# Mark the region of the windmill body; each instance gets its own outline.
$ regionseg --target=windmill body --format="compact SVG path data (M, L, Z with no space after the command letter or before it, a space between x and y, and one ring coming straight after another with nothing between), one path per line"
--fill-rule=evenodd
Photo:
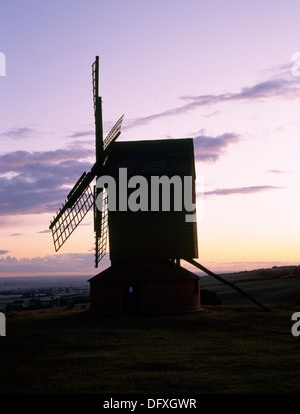
M184 204L184 191L180 192L182 209L175 211L174 197L176 196L172 178L178 179L177 183L182 183L181 191L183 189L184 177L191 177L192 184L189 196L191 200L195 202L195 173L193 143L193 139L160 140L115 142L112 147L110 157L104 168L105 174L114 177L117 184L116 191L118 197L120 181L119 175L120 167L126 171L125 181L128 183L132 177L141 177L146 180L148 192L145 197L143 204L141 199L138 211L131 211L129 207L124 211L117 210L108 212L109 231L109 246L110 258L112 265L119 264L138 259L146 259L172 261L187 257L198 258L197 233L196 222L188 222L185 217L192 212L187 211ZM151 194L159 187L158 202L155 212L151 203ZM128 198L137 191L135 186L127 189ZM162 203L165 198L169 199L169 208L165 211ZM162 179L158 187L151 184L152 179ZM117 207L121 205L117 196Z
M116 180L116 194L119 195L120 180L120 168L126 172L126 180L128 184L133 177L142 177L148 182L148 205L143 204L138 211L117 208L113 211L108 210L109 243L110 267L89 280L90 284L92 311L101 314L152 314L196 311L200 309L200 277L180 266L180 259L198 257L197 234L196 221L187 221L186 216L192 212L183 208L176 212L174 200L175 196L170 187L162 187L157 211L151 211L151 182L153 177L177 178L183 182L184 177L190 177L192 181L189 196L195 203L195 173L193 143L192 139L160 140L114 142L111 148L110 156L102 172ZM169 189L170 209L165 211L162 204L163 192ZM133 194L136 188L127 188L128 198ZM115 203L120 207L119 196Z

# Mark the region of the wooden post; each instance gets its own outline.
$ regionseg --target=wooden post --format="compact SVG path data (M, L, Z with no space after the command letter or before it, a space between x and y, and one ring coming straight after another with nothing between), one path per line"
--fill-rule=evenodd
M209 275L215 278L221 282L229 286L237 291L241 294L246 297L260 307L265 311L269 312L273 312L271 310L264 305L259 302L240 288L234 284L222 278L221 276L217 275L206 268L194 260L192 259L186 259L185 257L184 261L185 260Z

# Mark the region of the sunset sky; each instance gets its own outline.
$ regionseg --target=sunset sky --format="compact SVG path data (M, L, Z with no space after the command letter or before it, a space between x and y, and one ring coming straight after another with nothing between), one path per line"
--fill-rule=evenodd
M55 253L49 228L50 221L83 171L87 171L94 162L94 127L91 66L97 54L100 61L100 94L103 99L104 132L107 133L121 115L125 114L120 141L193 137L194 141L198 190L204 185L204 212L200 196L198 200L198 228L199 262L213 271L243 270L300 263L300 80L292 55L300 50L299 24L300 2L296 0L210 0L41 0L0 0L0 51L6 56L6 76L0 76L0 275L71 274L95 274L110 264L107 256L98 270L94 268L93 250L94 242L92 215L88 215L60 251Z

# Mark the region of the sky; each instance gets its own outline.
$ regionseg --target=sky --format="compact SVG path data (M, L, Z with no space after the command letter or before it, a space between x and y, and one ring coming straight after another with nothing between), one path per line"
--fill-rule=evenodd
M223 272L299 264L300 150L300 59L297 54L300 50L299 27L300 3L296 0L213 0L209 1L195 0L0 0L0 275L86 274L92 276L110 265L108 254L98 269L94 269L94 243L93 218L91 212L57 253L54 249L49 224L71 188L83 172L89 170L94 161L94 123L92 89L92 64L99 55L100 71L100 94L103 100L104 134L108 132L121 115L125 114L120 141L158 139L194 138L198 199L197 203L199 262L212 271Z

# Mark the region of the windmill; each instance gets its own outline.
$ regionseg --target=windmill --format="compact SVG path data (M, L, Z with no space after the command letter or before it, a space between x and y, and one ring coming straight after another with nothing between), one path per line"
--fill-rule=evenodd
M92 207L94 211L95 254L95 267L98 267L99 263L106 253L108 219L107 202L107 194L104 188L98 188L94 186L93 191L90 185L95 178L97 179L101 176L104 162L108 159L111 144L119 137L121 131L121 127L124 115L121 116L103 141L102 101L102 99L99 95L99 58L97 55L92 67L93 97L95 124L95 163L88 173L84 172L69 193L64 203L51 222L49 228L52 232L53 241L56 253L75 230ZM96 207L95 201L98 196L102 197L103 208L100 212Z
M50 224L55 248L57 252L78 226L91 208L93 208L95 241L95 268L105 256L109 224L110 267L89 280L91 288L91 306L99 312L135 313L141 310L167 312L180 311L192 311L200 309L200 277L180 266L180 259L184 260L213 277L231 287L264 309L269 310L237 286L212 272L194 260L198 255L196 208L192 212L194 220L186 220L186 215L192 211L185 208L179 210L175 208L165 211L161 206L158 210L130 211L121 209L108 211L108 194L105 186L91 188L92 180L107 176L114 178L120 191L122 179L117 173L121 167L127 170L129 177L140 175L148 182L152 182L152 177L161 176L168 178L177 177L181 180L187 177L191 178L190 196L194 207L196 198L195 185L196 176L195 169L193 138L116 142L121 132L123 114L103 141L102 100L99 94L99 59L97 55L92 67L93 95L95 126L95 162L90 171L84 172L69 193L64 203ZM170 199L175 198L174 194L170 192ZM102 209L98 210L99 198Z

